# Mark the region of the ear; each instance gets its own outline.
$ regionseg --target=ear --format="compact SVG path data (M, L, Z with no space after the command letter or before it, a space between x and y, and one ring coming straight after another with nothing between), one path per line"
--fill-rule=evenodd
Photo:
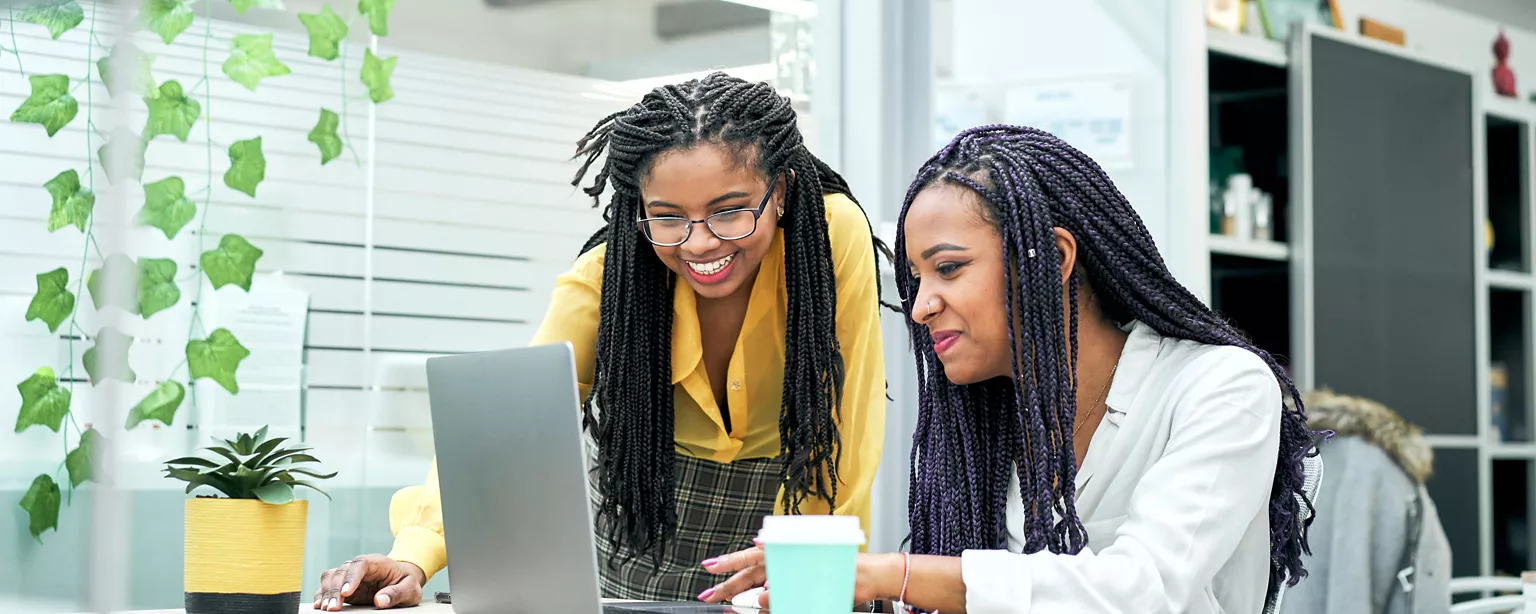
M1066 229L1056 226L1053 230L1055 237L1056 247L1060 256L1060 273L1063 286L1069 283L1070 277L1076 266L1077 245L1074 236Z
M785 214L785 208L788 203L788 192L792 183L796 176L794 170L790 169L787 173L782 173L775 175L774 180L777 185L774 186L775 193L772 198L778 216L782 218Z

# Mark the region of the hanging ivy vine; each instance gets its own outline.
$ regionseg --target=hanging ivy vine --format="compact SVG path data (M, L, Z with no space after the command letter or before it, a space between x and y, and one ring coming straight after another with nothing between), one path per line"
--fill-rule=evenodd
M78 319L83 289L97 310L115 308L145 320L178 304L184 297L175 275L181 266L171 259L102 254L95 238L95 169L98 159L108 181L141 183L145 198L132 223L156 229L170 242L197 220L198 268L215 290L232 285L249 292L262 251L239 234L224 234L212 250L203 244L214 184L214 169L208 51L212 39L211 0L143 0L135 24L170 46L197 21L193 6L203 5L202 79L189 90L175 79L157 83L152 75L155 56L121 40L108 50L96 34L96 4L90 4L90 15L77 0L55 0L8 10L11 46L0 51L14 53L18 72L29 81L30 95L10 116L11 122L37 124L51 138L79 117L81 104L73 92L84 86L86 131L85 174L68 167L41 186L50 205L47 227L50 233L73 227L83 235L85 247L72 278L68 264L36 275L37 290L23 317L55 334L68 323L62 335L70 345L63 383L52 365L43 366L16 386L22 400L14 432L42 426L61 436L65 458L54 472L37 475L18 504L29 516L29 532L40 543L43 532L57 528L63 494L94 480L95 451L106 438L93 424L83 430L73 416L75 339L91 343L79 361L93 387L110 378L134 384L144 377L129 365L132 337L107 325L92 333L82 330ZM239 393L238 368L250 353L229 329L203 331L197 307L192 308L184 360L169 373L159 374L156 387L129 410L125 430L150 421L170 426L197 379L209 379L233 395ZM346 129L348 23L327 4L319 13L296 15L309 36L308 56L327 61L341 60L342 113L323 108L307 139L318 148L322 166L340 157L346 148L360 165ZM63 74L27 75L15 35L18 22L45 28L53 40L84 24L89 28L84 76L78 82ZM146 155L157 138L166 137L185 143L201 120L209 153L203 185L189 195L187 178L171 175L143 184ZM231 37L229 58L219 68L226 77L254 93L264 81L293 73L274 50L272 34L238 34ZM229 144L223 184L254 199L267 173L261 135ZM91 69L111 97L139 96L149 113L141 131L117 125L110 136L102 135L93 120ZM397 58L378 58L369 48L357 77L377 105L394 97L390 82ZM372 35L386 36L394 0L360 0L352 19L366 19ZM286 10L282 0L227 0L240 15L251 9ZM114 66L132 60L133 88L115 83ZM93 249L102 266L86 270ZM199 279L193 302L199 306L203 284ZM93 149L93 136L105 139L99 149ZM115 168L125 158L130 168ZM202 196L201 212L193 199ZM96 59L97 48L109 52ZM134 283L107 284L115 279Z

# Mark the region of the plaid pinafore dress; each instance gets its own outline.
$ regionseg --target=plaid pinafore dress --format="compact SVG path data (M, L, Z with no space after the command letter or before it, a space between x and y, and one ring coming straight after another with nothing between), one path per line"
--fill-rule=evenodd
M627 546L609 540L605 522L596 512L601 501L596 472L589 472L589 491L592 495L601 592L603 598L661 601L693 601L701 592L728 578L710 574L703 569L701 561L751 547L764 516L774 513L780 485L781 460L777 459L747 459L725 464L677 453L675 475L676 532L667 542L659 562L654 554L635 555ZM589 467L596 467L596 448L588 438Z

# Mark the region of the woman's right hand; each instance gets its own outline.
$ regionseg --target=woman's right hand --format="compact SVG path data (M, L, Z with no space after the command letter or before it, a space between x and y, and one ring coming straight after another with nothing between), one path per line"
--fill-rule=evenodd
M343 604L360 605L372 605L381 609L399 606L415 606L421 602L425 574L420 568L411 563L394 560L379 554L358 556L322 574L321 585L315 596L314 608L321 611L340 611Z

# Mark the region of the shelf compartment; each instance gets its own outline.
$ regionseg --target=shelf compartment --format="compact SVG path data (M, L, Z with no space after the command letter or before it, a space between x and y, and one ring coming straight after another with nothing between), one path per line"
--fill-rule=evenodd
M1524 291L1492 290L1489 294L1489 334L1490 370L1487 384L1490 388L1490 440L1496 443L1531 442L1530 409L1531 333L1529 311L1530 294Z
M1491 225L1493 245L1487 256L1489 270L1530 272L1530 213L1528 204L1530 192L1528 143L1530 124L1524 121L1514 121L1500 115L1490 114L1484 117L1486 136L1485 149L1487 213L1487 221Z
M1284 365L1288 363L1291 349L1289 264L1269 259L1260 259L1214 253L1211 257L1212 293L1212 308L1249 336L1257 346L1267 351Z
M1218 203L1231 173L1245 173L1251 177L1253 186L1270 197L1271 207L1269 240L1284 244L1288 239L1288 207L1290 198L1289 73L1283 66L1255 59L1252 53L1230 53L1217 46L1208 55L1208 109L1211 169L1210 173L1212 209L1209 230L1214 235L1223 230ZM1261 39L1224 33L1245 43L1270 43ZM1234 253L1270 259L1275 257L1257 255L1249 250ZM1258 253L1276 253L1272 249Z
M1532 569L1536 560L1533 556L1532 513L1531 498L1536 495L1533 483L1536 479L1532 460L1492 460L1492 505L1493 529L1492 552L1494 575L1520 575L1522 571Z

